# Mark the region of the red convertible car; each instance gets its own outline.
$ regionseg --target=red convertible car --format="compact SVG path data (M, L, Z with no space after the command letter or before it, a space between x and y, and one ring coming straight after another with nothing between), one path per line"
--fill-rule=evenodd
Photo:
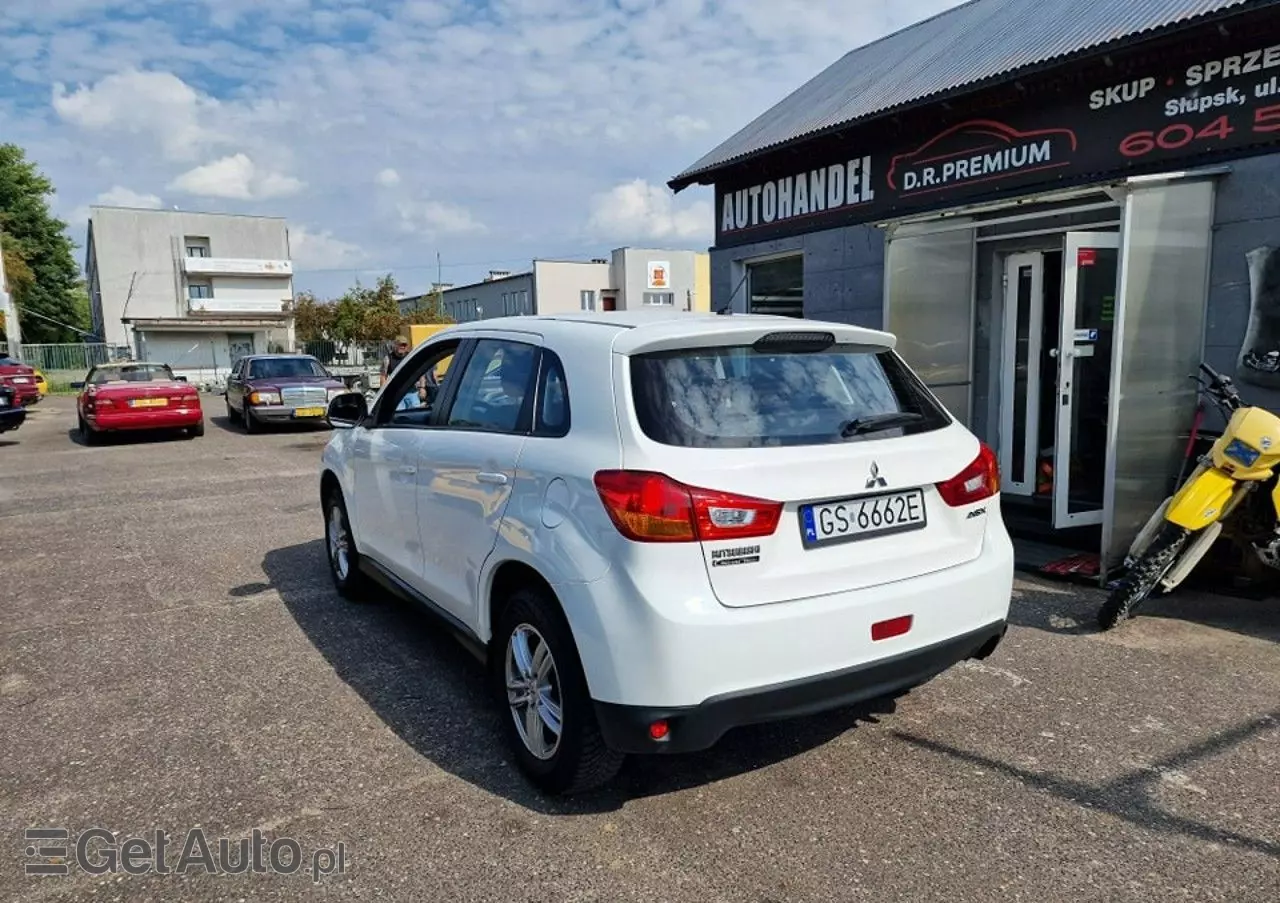
M13 389L17 397L18 404L25 407L35 404L40 400L39 384L34 368L0 353L0 385L7 386Z
M71 385L82 390L78 398L79 429L85 444L95 444L105 433L118 431L181 430L189 438L204 435L203 411L197 389L175 375L166 364L140 362L121 362L96 366L90 370L84 382Z

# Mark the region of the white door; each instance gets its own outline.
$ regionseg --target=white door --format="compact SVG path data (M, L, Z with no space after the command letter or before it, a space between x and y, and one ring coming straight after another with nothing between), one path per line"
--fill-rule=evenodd
M1031 496L1035 493L1037 461L1039 453L1040 377L1043 342L1044 274L1044 255L1040 252L1012 254L1006 259L1005 272L1000 445L1000 459L1004 491L1012 495Z
M1101 524L1103 520L1103 498L1106 464L1107 426L1115 309L1119 263L1119 233L1077 233L1067 233L1065 244L1062 319L1057 351L1059 375L1056 399L1057 421L1053 485L1054 525L1057 529Z
M420 450L425 432L415 429L402 429L385 424L369 429L357 427L353 442L352 468L354 472L355 498L352 524L360 551L410 586L421 589L418 585L422 553L417 526L417 475Z
M496 337L478 338L459 375L457 391L437 428L425 434L420 457L417 512L424 592L439 606L468 625L476 624L476 607L482 566L497 543L499 531L517 479L517 465L527 438L532 411L532 387L539 347L528 341Z

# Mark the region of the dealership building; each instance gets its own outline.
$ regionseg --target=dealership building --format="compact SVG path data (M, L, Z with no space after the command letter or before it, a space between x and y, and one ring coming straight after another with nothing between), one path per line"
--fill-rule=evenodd
M670 181L670 186L715 185L716 243L711 252L712 308L785 314L885 328L898 335L898 349L954 414L999 452L1007 517L1016 532L1100 554L1103 575L1123 560L1124 550L1178 475L1197 402L1190 376L1202 359L1236 379L1246 400L1280 411L1280 150L1280 4L1271 0L974 0L848 54Z

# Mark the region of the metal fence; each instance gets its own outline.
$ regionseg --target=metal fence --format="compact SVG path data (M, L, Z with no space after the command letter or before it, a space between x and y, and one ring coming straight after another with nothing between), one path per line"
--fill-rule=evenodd
M356 343L344 345L329 341L298 342L296 351L314 356L327 366L338 367L371 367L378 370L382 359L391 350L391 343Z
M9 342L0 342L0 354L9 355L42 371L75 371L83 373L93 366L111 361L131 359L132 352L129 346L103 343L91 344L21 344L11 352Z

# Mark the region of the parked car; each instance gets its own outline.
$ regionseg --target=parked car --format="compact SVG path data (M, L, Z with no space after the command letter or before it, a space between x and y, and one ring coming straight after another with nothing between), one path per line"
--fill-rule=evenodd
M707 749L731 728L900 694L966 659L990 656L1005 633L1013 580L1013 550L1001 516L996 455L950 415L896 353L893 335L846 325L773 317L624 312L489 320L457 326L418 347L399 367L370 409L363 394L346 394L332 401L327 419L337 429L325 448L319 483L331 577L342 595L360 600L373 583L423 604L483 656L504 709L503 728L521 770L550 793L584 790L609 780L626 754L662 754ZM415 403L417 379L445 355L456 355L434 400Z
M0 433L16 430L24 423L27 415L26 409L19 403L17 394L14 388L6 385L0 385Z
M305 422L324 424L328 404L331 399L347 391L345 384L333 375L313 356L300 354L268 354L242 357L233 367L226 389L226 411L229 421L242 424L246 432L254 432L266 425L290 422Z
M0 355L0 385L14 389L20 405L26 407L37 403L42 397L34 368L7 356Z
M72 383L72 387L80 390L77 402L79 432L86 444L96 444L105 433L163 430L180 430L188 439L204 435L203 409L197 389L175 375L167 364L144 362L119 362L97 365L91 369L83 382Z

